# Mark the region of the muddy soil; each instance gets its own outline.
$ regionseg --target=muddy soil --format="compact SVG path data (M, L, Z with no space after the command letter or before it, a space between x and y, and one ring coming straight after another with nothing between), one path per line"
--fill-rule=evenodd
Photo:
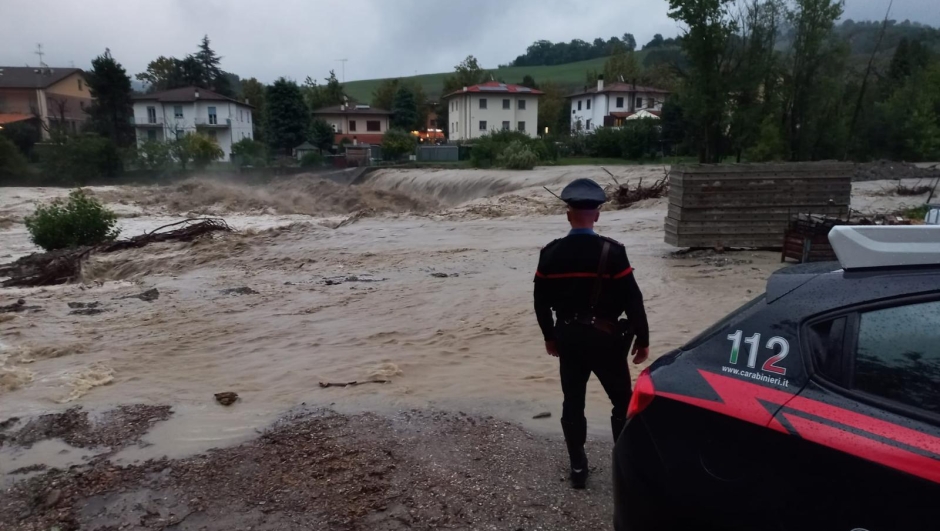
M291 414L252 442L180 460L159 459L118 468L100 457L66 471L54 470L16 484L0 497L0 530L38 531L59 530L302 530L501 529L592 530L609 528L612 515L608 442L591 442L588 447L592 473L587 490L577 492L566 485L564 445L559 439L532 435L516 425L488 417L476 417L460 413L410 411L389 418L371 414L342 415L327 410Z

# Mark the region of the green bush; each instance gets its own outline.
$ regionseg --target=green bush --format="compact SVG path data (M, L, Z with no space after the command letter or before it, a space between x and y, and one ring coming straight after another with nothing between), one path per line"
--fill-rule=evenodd
M390 129L383 135L382 148L382 153L385 160L398 160L404 155L414 153L417 143L414 136L406 131L395 129Z
M71 192L67 201L58 199L47 205L39 205L33 214L25 218L25 224L30 234L32 242L47 251L76 247L96 245L116 239L120 232L115 226L117 219L113 212L105 208L96 200L85 195L83 189L77 189Z
M158 171L164 171L171 168L173 161L171 150L171 145L165 142L157 141L147 141L140 145L135 152L135 157L136 165L142 169Z
M268 158L267 146L260 142L248 138L245 138L233 144L231 153L233 162L237 162L237 166L245 166L262 167L266 166Z
M538 156L542 154L549 155L541 140L532 138L520 131L498 131L486 134L472 142L472 148L470 154L471 163L474 167L483 168L490 167L498 163L500 156L507 147L514 142L520 143Z
M0 135L0 184L8 182L21 177L28 172L27 162L26 159L13 142Z
M539 157L525 144L519 140L515 140L506 147L499 156L497 160L498 165L503 168L521 170L530 170L534 168L539 161Z
M43 174L51 182L66 184L84 184L96 178L115 177L123 171L123 160L116 146L108 139L95 134L87 133L64 138L57 143L43 147L40 154L40 160Z
M202 170L213 161L221 159L224 155L224 153L215 140L203 134L198 133L194 134L188 134L181 137L172 143L171 152L180 164L181 169L185 170L188 163L191 162L196 169Z
M300 160L300 167L305 168L312 167L316 167L323 166L325 158L320 154L316 152L311 151L303 155Z
M655 158L660 151L661 127L658 119L639 119L626 121L622 127L602 127L589 134L583 136L586 154L593 157L606 158L620 158L632 160L640 160L646 158Z

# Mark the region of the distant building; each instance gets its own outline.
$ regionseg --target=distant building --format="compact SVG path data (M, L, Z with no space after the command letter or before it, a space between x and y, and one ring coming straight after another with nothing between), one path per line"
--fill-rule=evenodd
M84 72L76 68L56 68L44 67L0 67L0 126L16 122L34 120L41 124L43 139L49 139L48 129L60 127L71 134L80 131L82 123L89 118L85 109L91 105L93 99L85 81Z
M671 93L667 90L621 82L605 85L603 78L598 79L596 88L587 89L569 96L571 111L571 123L572 131L592 132L599 127L615 127L623 125L624 121L643 117L650 118L659 118L665 98Z
M453 141L478 138L489 132L503 130L516 130L531 136L537 136L538 108L538 101L543 92L523 86L490 81L482 84L465 87L442 98L447 101L449 124L440 124L448 127L449 139Z
M252 116L253 106L205 89L191 86L166 91L134 96L134 111L133 122L138 145L148 141L156 141L165 142L172 141L186 134L203 133L215 140L224 153L223 161L230 161L232 144L246 138L253 139Z
M391 112L383 109L373 108L368 105L358 105L345 104L336 106L319 109L313 112L316 117L322 119L332 126L334 133L334 143L339 146L345 138L350 144L381 144L384 134L388 130Z

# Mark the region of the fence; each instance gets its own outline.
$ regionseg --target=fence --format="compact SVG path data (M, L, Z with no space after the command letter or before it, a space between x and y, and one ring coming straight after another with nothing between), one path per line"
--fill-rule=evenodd
M416 153L418 161L454 162L458 161L459 149L456 145L432 145L428 146L418 146Z
M848 217L853 165L838 163L794 163L790 164L676 165L670 170L668 212L665 222L665 242L678 247L730 247L781 248L790 217L798 213Z

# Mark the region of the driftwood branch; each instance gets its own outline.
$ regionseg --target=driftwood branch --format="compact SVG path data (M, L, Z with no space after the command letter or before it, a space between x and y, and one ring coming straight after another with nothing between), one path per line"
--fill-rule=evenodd
M345 382L319 382L319 386L322 388L337 387L345 387L354 386L373 383L380 384L388 383L392 380L379 379L374 380L355 381Z
M172 241L190 241L205 234L218 231L229 232L234 230L221 218L198 218L185 220L163 226L144 234L127 239L94 246L66 249L41 253L35 253L8 264L0 265L0 277L11 277L1 283L1 287L29 287L62 284L78 278L84 260L93 253L108 253L126 249L142 247L150 243ZM172 230L164 230L171 227L180 227Z

